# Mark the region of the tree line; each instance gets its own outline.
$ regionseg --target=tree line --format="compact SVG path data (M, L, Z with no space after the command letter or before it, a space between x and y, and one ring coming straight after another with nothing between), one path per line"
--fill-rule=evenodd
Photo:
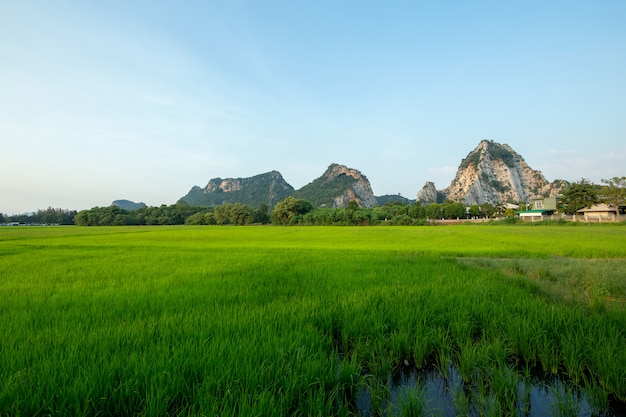
M13 215L10 216L0 213L0 224L5 223L36 224L46 224L50 225L54 224L63 225L70 225L75 224L74 219L78 212L75 210L70 210L50 207L46 209L40 209L33 213Z
M263 205L256 209L241 203L228 203L214 207L205 207L191 206L182 200L172 205L163 205L156 207L145 207L135 210L126 210L114 205L106 207L96 207L78 212L73 220L75 224L81 226L147 225L180 225L184 224L195 225L224 225L228 224L239 225L244 225L256 223L269 223L269 216L267 212L267 206Z
M395 201L390 201L383 205L370 208L360 208L355 201L351 201L346 208L314 208L305 200L290 197L278 203L272 212L271 219L273 224L284 225L416 225L427 224L433 220L448 219L489 218L496 216L505 215L504 205L493 205L489 203L467 207L460 203L449 201L442 203L431 203L424 206L418 202L412 204Z
M488 203L470 207L470 212L460 203L449 202L424 205L399 202L389 202L384 205L371 208L361 208L352 200L346 208L316 208L307 200L288 197L276 205L271 212L264 203L256 208L240 203L228 203L212 207L198 207L189 205L182 201L172 205L162 205L158 207L145 207L135 210L126 210L116 206L96 207L78 212L74 218L74 224L81 226L148 225L245 225L270 223L280 225L409 225L426 224L429 220L444 219L464 219L473 216L491 217L499 213L498 208Z

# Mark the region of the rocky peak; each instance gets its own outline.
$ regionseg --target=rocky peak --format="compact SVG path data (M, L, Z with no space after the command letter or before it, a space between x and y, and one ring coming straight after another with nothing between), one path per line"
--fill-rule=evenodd
M362 179L362 174L357 170L348 167L344 165L334 164L333 162L328 168L323 175L329 181L334 181L338 176L345 175L351 177L357 180Z
M367 178L357 170L348 167L344 165L335 164L331 164L322 176L298 190L296 194L299 198L303 198L309 201L315 206L346 207L350 201L355 201L360 207L370 207L375 206L377 202Z
M241 190L242 187L240 179L232 178L223 179L219 178L211 179L205 188L205 192L209 193L218 191L225 192L231 192Z
M423 203L438 202L438 192L433 182L428 181L417 194L417 202Z
M342 195L334 198L334 207L346 207L350 201L356 201L360 207L371 207L376 206L377 202L368 179L357 170L348 167L344 165L332 164L327 170L325 174L329 181L332 181L341 176L347 176L356 180L352 183L352 187L345 190Z
M555 185L548 182L540 171L531 169L522 157L507 144L500 144L493 141L484 140L463 159L450 186L440 192L446 199L462 202L466 204L481 204L486 202L494 204L507 201L524 202L535 196L554 196L558 193L558 189ZM422 202L435 201L432 197L432 186L426 187L417 196Z

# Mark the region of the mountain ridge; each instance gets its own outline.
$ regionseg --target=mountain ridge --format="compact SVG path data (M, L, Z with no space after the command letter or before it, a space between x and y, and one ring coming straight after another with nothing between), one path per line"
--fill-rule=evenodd
M238 178L227 178L223 179L219 177L211 179L204 188L195 186L184 196L179 200L195 206L214 206L229 203L242 203L254 206L260 206L262 203L269 207L273 207L276 203L293 194L294 189L291 185L287 183L279 172L274 170L266 173L256 175L252 177Z
M241 203L253 206L259 206L263 204L270 208L280 201L290 196L307 200L316 207L346 207L350 201L356 201L360 207L374 207L377 202L367 178L359 171L340 164L332 163L322 175L308 184L297 190L287 183L278 171L274 171L245 178L212 178L205 187L194 186L188 193L179 200L195 206L214 206L229 203Z
M438 189L433 182L428 181L417 194L416 200L410 200L400 196L389 195L378 197L374 196L369 179L358 170L340 164L332 163L321 176L297 190L284 180L279 171L273 171L246 178L212 178L205 187L194 186L186 195L179 200L195 206L215 206L227 203L241 203L253 206L265 205L270 209L278 202L290 196L307 200L315 207L346 207L350 201L355 201L359 207L371 207L392 201L409 202L415 201L425 204L450 200L468 205L487 203L496 204L502 202L528 202L535 197L552 197L558 195L569 182L560 179L549 183L539 170L532 170L523 157L507 144L501 144L491 140L482 140L460 163L455 176L449 186L443 189Z
M332 163L321 176L311 182L295 192L295 197L305 199L315 206L322 207L346 207L350 201L354 201L361 207L372 207L378 204L373 193L368 179L358 170L340 164Z
M477 147L468 154L461 162L454 178L449 186L442 190L437 190L432 182L427 182L417 195L417 201L428 203L444 199L461 202L467 205L487 203L495 204L499 202L528 202L531 198L542 197L555 197L568 182L561 180L548 182L540 170L532 170L521 155L516 152L507 144L501 144L491 140L482 140Z

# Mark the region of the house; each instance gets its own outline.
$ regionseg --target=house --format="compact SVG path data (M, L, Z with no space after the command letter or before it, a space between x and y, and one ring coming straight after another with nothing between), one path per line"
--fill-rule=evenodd
M537 210L550 211L549 215L553 213L557 210L557 197L545 197L543 198L537 198L533 199L531 204L532 206L532 210Z
M543 220L543 216L550 216L556 212L557 208L557 197L542 197L540 198L536 198L531 201L530 209L522 211L518 211L517 214L524 220Z
M612 205L604 203L593 205L591 207L578 210L577 213L584 215L584 221L619 221L620 216L619 209Z

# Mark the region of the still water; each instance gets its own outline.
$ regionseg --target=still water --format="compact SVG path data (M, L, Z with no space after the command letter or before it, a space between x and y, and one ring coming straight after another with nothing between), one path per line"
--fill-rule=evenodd
M433 366L419 370L414 367L403 367L389 375L383 396L375 392L366 385L359 390L354 401L354 408L363 416L389 415L396 416L412 412L418 415L450 417L461 416L476 416L513 415L529 417L550 416L577 416L626 417L626 404L610 399L601 406L591 398L591 394L582 391L558 377L534 374L513 383L509 397L509 407L501 408L501 400L493 387L465 384L455 366L449 365L445 371L445 378L440 370ZM418 396L422 409L418 414L414 407L407 406L407 395Z

